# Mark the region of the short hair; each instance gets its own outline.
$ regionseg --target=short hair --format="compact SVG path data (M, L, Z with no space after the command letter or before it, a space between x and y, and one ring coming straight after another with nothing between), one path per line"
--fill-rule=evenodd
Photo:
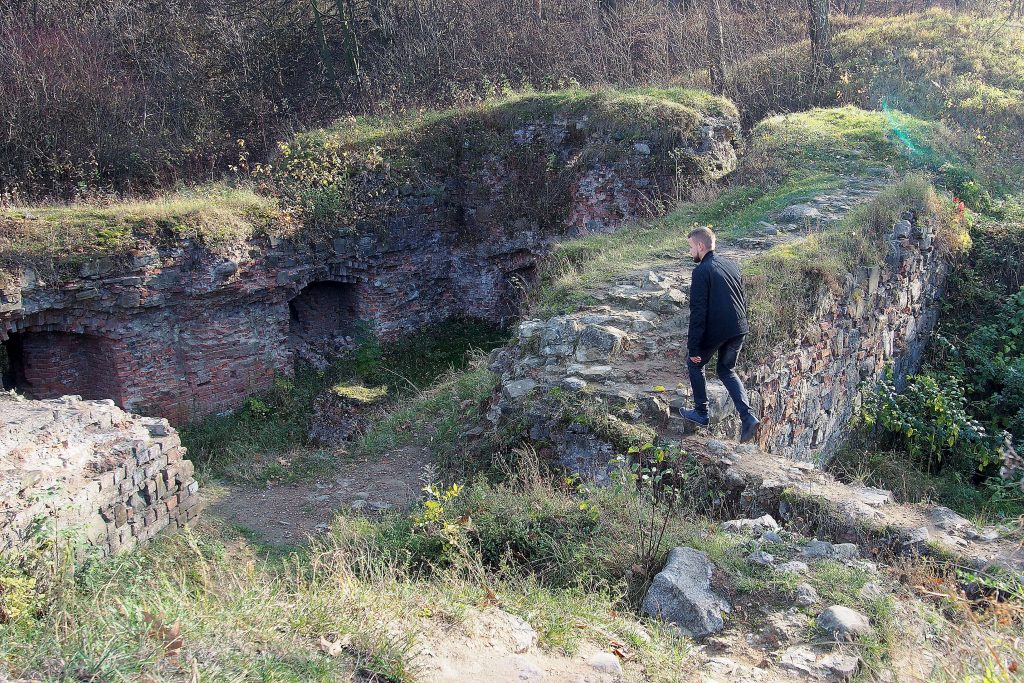
M702 226L693 229L688 235L689 238L699 243L709 250L715 249L716 236L710 227Z

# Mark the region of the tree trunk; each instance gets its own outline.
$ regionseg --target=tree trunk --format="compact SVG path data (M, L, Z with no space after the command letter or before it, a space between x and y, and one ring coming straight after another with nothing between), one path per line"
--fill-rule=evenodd
M829 0L808 0L810 13L809 26L809 33L811 48L812 81L816 92L830 79L834 64L831 29L829 15Z
M724 93L725 83L724 50L724 39L720 4L720 0L706 0L707 25L708 29L708 52L710 81L713 92L720 95Z
M323 21L323 17L316 0L310 0L309 4L314 18L314 24L317 34L318 47L321 63L324 68L326 77L338 103L344 102L344 94L341 90L329 44Z

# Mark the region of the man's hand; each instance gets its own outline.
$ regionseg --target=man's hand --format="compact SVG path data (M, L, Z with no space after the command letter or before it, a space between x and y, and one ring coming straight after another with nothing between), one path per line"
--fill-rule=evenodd
M689 360L696 364L699 364L702 360L700 356L693 356L689 358Z

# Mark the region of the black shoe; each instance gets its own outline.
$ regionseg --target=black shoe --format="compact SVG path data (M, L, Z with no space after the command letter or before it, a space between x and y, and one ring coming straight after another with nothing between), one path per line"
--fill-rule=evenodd
M679 415L683 418L700 426L708 426L710 422L710 418L707 414L703 414L694 409L689 409L681 407L679 409Z
M740 437L740 443L746 443L752 440L756 436L760 422L755 416L749 415L747 419L743 420Z

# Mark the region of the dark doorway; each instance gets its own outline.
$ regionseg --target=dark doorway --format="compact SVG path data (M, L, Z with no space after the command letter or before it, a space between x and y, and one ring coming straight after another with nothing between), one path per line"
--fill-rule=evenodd
M3 352L0 356L0 368L3 372L3 386L5 390L15 389L30 398L41 399L73 394L88 399L112 399L121 404L121 390L116 359L110 339L84 334L57 332L26 332L12 334L3 344Z
M310 355L328 356L351 345L351 337L356 331L356 323L359 317L358 284L317 281L310 284L300 291L289 303L289 335L293 349L303 358L309 359Z

